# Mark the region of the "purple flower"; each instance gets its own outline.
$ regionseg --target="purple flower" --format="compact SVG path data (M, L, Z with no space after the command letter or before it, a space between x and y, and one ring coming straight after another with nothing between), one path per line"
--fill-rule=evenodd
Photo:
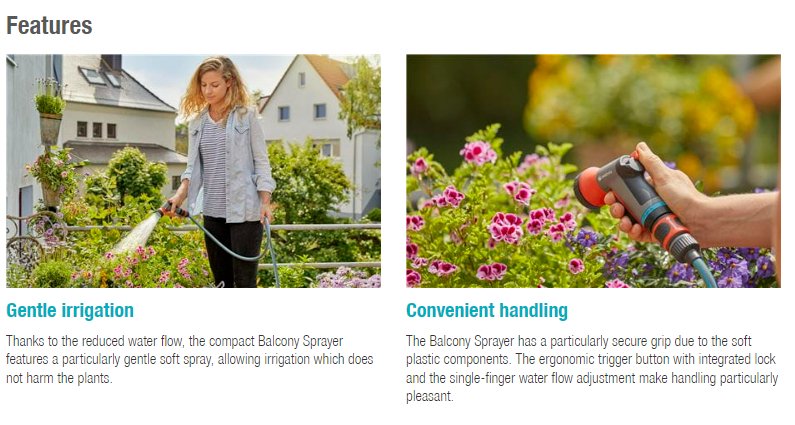
M614 247L606 256L603 268L603 274L609 278L617 278L621 273L625 272L629 262L629 254L626 252L620 252Z
M449 275L457 271L457 267L453 264L449 263L439 260L433 260L428 267L429 272L438 276L441 277Z
M596 244L598 240L599 236L596 232L586 229L580 229L580 230L576 237L575 241L580 245L585 248L589 248Z
M571 259L568 265L569 271L573 274L578 274L584 271L584 264L582 260L578 258Z
M423 157L420 157L415 160L415 163L411 167L411 175L418 176L426 172L428 168L428 165L426 161Z
M493 217L489 226L489 230L493 239L497 241L503 241L512 244L516 244L523 234L522 226L522 219L515 214L509 213L497 212Z
M755 261L759 258L761 253L759 248L737 248L737 253L743 258L750 263Z
M756 260L757 270L755 277L758 279L766 278L774 275L775 269L771 256L765 255L761 256Z
M717 281L717 286L720 288L739 288L743 286L743 282L740 276L729 273L724 272Z
M418 231L422 229L424 225L424 219L420 216L406 216L406 226L407 230Z
M407 287L411 288L415 288L420 287L422 278L420 274L416 270L407 269L406 271Z
M608 288L630 288L630 286L624 282L618 279L615 279L608 281L605 283L605 287Z
M680 281L691 282L695 280L695 275L694 271L692 267L686 264L681 263L677 263L672 266L667 273L667 277L668 277L671 283L676 283Z
M500 263L495 263L488 265L482 265L479 267L476 275L478 279L492 281L497 280L501 280L504 276L507 271L507 265Z
M468 163L474 163L479 166L487 162L495 163L498 155L496 153L489 144L483 141L474 141L466 144L460 151L460 153Z

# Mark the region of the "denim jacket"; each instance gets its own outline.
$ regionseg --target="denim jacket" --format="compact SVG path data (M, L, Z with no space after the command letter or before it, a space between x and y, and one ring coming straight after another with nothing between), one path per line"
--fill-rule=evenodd
M247 221L259 221L261 217L261 204L258 192L264 191L272 192L277 185L272 177L264 135L253 108L237 107L229 115L226 126L226 194L227 198L226 219L227 223L239 223ZM209 117L206 110L190 122L188 127L189 143L187 168L180 178L190 180L187 201L187 210L193 215L200 213L202 208L202 163L199 149L204 123Z

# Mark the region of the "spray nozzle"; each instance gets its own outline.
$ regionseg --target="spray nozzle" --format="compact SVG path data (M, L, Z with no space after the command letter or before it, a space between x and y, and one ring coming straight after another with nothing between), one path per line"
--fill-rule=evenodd
M171 212L172 204L170 201L166 201L157 211L162 215L166 215ZM176 215L187 218L189 215L187 211L179 207L177 207L175 211L174 211Z

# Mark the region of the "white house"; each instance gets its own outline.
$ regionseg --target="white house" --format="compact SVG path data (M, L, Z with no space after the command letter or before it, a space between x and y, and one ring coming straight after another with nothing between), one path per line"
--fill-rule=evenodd
M340 110L341 89L353 76L353 66L321 55L297 55L294 59L270 96L263 98L260 103L260 120L268 142L304 143L307 138L312 139L323 155L339 161L354 187L349 202L339 206L340 215L358 219L369 210L380 206L380 149L378 143L381 135L376 131L360 131L348 138L346 123L338 118Z
M57 55L6 55L6 137L7 165L6 174L7 180L6 213L15 216L25 216L33 214L34 201L41 198L41 188L35 178L26 174L25 165L34 162L37 156L43 152L39 127L39 117L34 101L37 90L36 79L49 78L61 81L61 57Z
M122 68L122 55L63 55L63 81L65 85L63 96L66 102L60 134L60 144L73 149L72 156L89 161L89 170L99 171L105 169L113 153L127 146L136 147L144 153L149 161L166 163L168 170L168 179L161 191L165 197L173 194L174 184L179 184L179 176L184 170L188 158L175 151L175 127L176 109L163 101Z

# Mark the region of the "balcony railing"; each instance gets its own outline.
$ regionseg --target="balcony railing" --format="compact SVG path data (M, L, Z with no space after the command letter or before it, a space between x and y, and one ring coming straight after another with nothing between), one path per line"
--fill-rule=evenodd
M24 217L19 217L7 215L7 263L12 264L18 264L31 271L44 256L47 248L65 240L68 232L85 232L97 229L105 231L109 230L128 231L132 230L134 226L107 226L103 225L89 226L68 226L54 213L45 211ZM370 224L277 224L271 225L272 232L289 231L330 231L353 230L381 230L381 223ZM302 267L323 269L343 267L356 268L381 268L381 261L369 262L318 262L296 263L277 263L277 267ZM194 225L166 226L167 230L175 232L186 232L200 230ZM273 269L273 263L259 263L259 269ZM275 249L278 259L278 245Z

